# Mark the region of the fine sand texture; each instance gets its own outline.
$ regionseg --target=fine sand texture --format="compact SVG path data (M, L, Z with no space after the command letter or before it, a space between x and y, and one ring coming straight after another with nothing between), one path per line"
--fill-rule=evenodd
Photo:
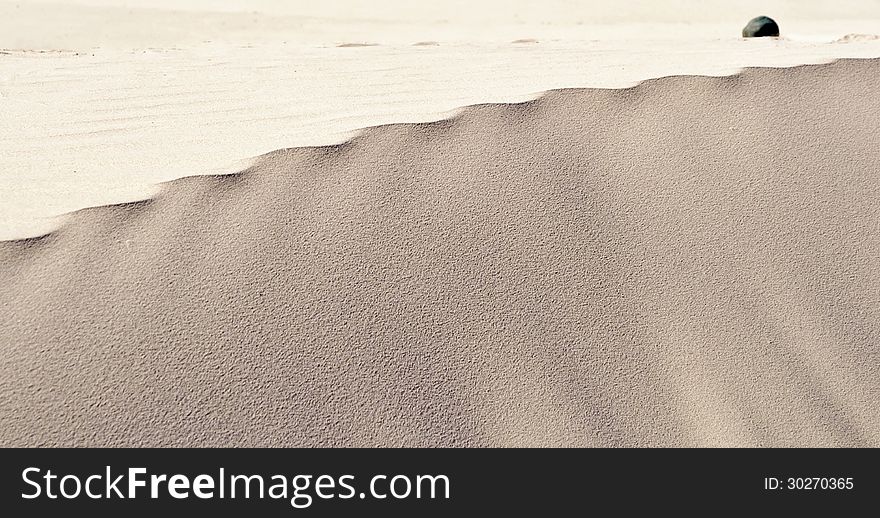
M159 183L186 176L237 171L247 167L249 159L281 148L337 144L347 141L362 128L392 123L430 122L450 117L463 105L521 101L536 98L541 91L573 87L629 87L644 79L673 75L730 75L744 66L788 66L826 62L838 58L880 58L880 40L815 43L767 39L752 41L733 38L719 41L541 41L537 43L442 43L436 46L349 46L309 47L289 45L241 47L213 44L185 50L122 51L102 49L86 53L13 51L0 56L0 240L34 237L57 228L67 213L84 208L152 198Z
M680 0L675 2L583 0L449 0L436 2L337 0L321 2L302 0L0 0L0 240L34 237L58 228L68 213L84 208L152 198L161 182L192 175L231 172L246 168L249 159L281 148L340 144L367 127L393 123L422 123L448 118L460 107L474 104L518 102L534 98L544 91L565 88L626 88L646 79L675 75L730 75L747 66L789 66L824 63L841 58L880 58L880 3L857 0ZM774 16L781 23L782 39L741 39L743 24L758 14Z
M442 122L374 127L342 145L281 150L264 156L239 174L175 179L150 201L80 210L60 229L42 238L0 243L0 446L880 446L880 81L880 60L843 60L833 64L782 69L749 69L733 77L666 77L621 90L558 90L526 103L473 106Z

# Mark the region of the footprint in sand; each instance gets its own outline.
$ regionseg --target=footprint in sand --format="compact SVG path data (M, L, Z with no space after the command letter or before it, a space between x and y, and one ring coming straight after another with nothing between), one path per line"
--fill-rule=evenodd
M855 33L851 34L848 34L835 41L838 43L863 42L868 41L873 41L880 40L880 35L872 34L862 34Z

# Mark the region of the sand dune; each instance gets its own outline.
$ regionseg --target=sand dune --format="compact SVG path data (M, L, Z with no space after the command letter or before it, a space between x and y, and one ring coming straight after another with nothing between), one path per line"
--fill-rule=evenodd
M845 60L833 64L785 69L751 69L731 77L679 77L654 80L623 90L560 90L526 103L474 106L443 122L378 126L339 146L277 150L237 175L192 177L173 181L151 201L81 210L56 232L39 239L0 243L0 346L0 445L185 445L504 446L767 445L880 446L880 151L880 61Z
M843 0L832 3L801 0L662 2L643 0L616 2L554 0L550 1L404 2L241 0L220 2L197 0L72 0L62 1L0 0L0 240L37 236L58 227L66 213L87 207L146 199L156 193L158 183L185 176L237 171L252 157L286 147L338 144L365 127L399 122L429 122L445 118L463 105L523 101L551 89L582 87L627 87L645 79L671 75L726 75L746 66L789 66L848 58L879 58L880 3ZM739 38L743 23L760 12L780 17L784 40L744 41Z
M647 78L678 74L728 75L747 65L786 66L827 61L837 57L880 57L880 41L822 44L787 41L742 41L734 38L729 41L663 41L654 43L569 41L561 42L468 44L444 42L437 46L305 47L236 47L213 45L186 50L96 51L81 54L14 52L0 56L0 206L0 240L36 236L54 229L60 222L51 218L85 207L146 199L156 193L156 184L186 175L238 171L241 160L285 147L337 144L346 140L362 128L389 123L434 121L448 117L463 105L491 102L511 102L534 98L543 90L572 87L627 87Z

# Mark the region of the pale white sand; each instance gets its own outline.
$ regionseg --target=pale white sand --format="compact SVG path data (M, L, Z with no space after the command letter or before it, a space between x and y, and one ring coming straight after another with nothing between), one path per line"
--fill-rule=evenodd
M729 75L744 66L787 66L828 61L838 57L880 57L880 41L862 38L832 43L847 34L880 34L880 7L864 2L695 2L673 9L654 2L479 2L436 2L427 6L399 1L373 3L251 2L171 2L78 0L69 2L0 2L0 75L0 240L38 235L58 226L56 216L85 207L145 198L156 192L156 183L188 175L237 170L252 157L278 148L341 142L361 128L385 123L428 121L448 117L457 108L475 103L522 101L554 87L625 87L644 79L675 74ZM737 36L743 23L758 13L778 17L786 40L742 41Z

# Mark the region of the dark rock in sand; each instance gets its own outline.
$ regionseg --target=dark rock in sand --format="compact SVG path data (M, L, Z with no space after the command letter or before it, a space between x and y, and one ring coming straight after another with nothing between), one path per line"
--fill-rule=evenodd
M766 16L760 16L749 21L742 31L742 36L745 38L760 37L779 37L779 28L776 22L772 19Z

